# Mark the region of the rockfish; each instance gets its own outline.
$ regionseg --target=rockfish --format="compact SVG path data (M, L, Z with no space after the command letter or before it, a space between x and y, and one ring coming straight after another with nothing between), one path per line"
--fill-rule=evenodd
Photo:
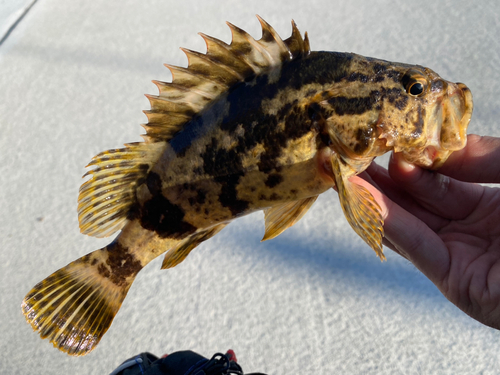
M283 41L273 28L259 17L263 38L256 40L233 24L228 24L232 32L231 45L201 33L207 45L206 54L184 49L189 61L187 68L167 65L173 76L172 83L153 81L159 89L159 95L147 95L152 109L144 111L148 119L142 141L100 153L92 159L78 198L78 210L81 233L103 238L122 230L108 246L85 255L41 281L25 297L21 307L26 319L42 338L49 338L55 347L72 355L83 355L93 350L111 324L138 272L155 258L166 252L162 269L177 266L199 244L215 235L233 220L262 209L265 216L265 240L275 237L297 222L314 203L319 194L335 186L347 220L356 232L382 259L383 220L379 207L370 192L348 179L365 170L374 158L389 151L402 153L407 161L431 169L439 168L451 153L464 147L473 105L471 92L464 84L445 81L430 69L417 65L394 63L349 53L311 52L307 32L303 38L292 20L292 35Z

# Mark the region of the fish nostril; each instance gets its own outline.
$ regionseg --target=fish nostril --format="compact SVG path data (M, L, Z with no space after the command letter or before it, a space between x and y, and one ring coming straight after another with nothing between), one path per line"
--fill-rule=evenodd
M438 80L434 80L431 84L431 90L432 92L441 91L446 91L448 87L448 86L447 82L441 79L436 79Z

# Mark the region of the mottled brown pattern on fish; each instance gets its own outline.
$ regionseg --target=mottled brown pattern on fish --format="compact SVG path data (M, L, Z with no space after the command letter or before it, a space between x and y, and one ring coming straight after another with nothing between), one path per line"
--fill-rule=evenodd
M284 182L286 175L292 176L296 164L308 162L311 170L318 169L313 160L317 146L313 126L314 122L308 107L308 101L293 99L284 104L279 112L275 114L264 113L260 107L254 109L250 107L246 115L233 119L222 116L220 120L221 127L215 127L202 138L194 140L193 144L181 153L180 157L168 158L168 163L152 170L147 179L148 193L140 193L146 189L142 187L138 195L148 197L141 203L143 207L148 207L158 200L158 179L162 180L162 193L169 202L179 208L187 217L182 219L194 227L200 227L226 220L290 199L298 199L302 197L290 192L290 186L296 186L297 180ZM224 107L230 109L235 98L229 97ZM308 195L320 192L307 190L308 183L315 183L308 180L305 186ZM281 192L277 192L278 185L282 185ZM248 179L252 181L249 186Z

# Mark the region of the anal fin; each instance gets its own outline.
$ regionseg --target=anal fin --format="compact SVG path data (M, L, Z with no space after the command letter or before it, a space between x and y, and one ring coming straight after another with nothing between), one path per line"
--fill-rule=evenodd
M386 259L383 253L382 241L383 235L383 220L379 206L369 191L362 186L351 182L343 175L338 157L332 157L331 161L333 173L338 192L340 203L347 220L356 233L375 251L378 257L382 260Z
M305 199L289 202L268 208L264 210L265 218L265 233L263 239L260 241L265 241L276 237L290 227L297 223L305 214L317 199L317 196L313 196Z
M186 258L193 249L203 242L209 239L221 231L228 223L222 223L209 228L198 231L186 238L180 242L174 247L169 250L165 256L162 265L161 269L165 269L172 268L176 266L186 259Z

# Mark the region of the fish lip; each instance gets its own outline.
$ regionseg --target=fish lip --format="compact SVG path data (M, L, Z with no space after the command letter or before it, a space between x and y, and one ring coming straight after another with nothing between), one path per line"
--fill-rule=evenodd
M470 121L472 115L473 109L473 100L472 93L468 87L465 84L458 82L456 84L462 94L464 102L465 109L461 120L461 126L467 127Z
M450 156L452 152L457 151L465 147L467 140L467 129L472 116L473 106L472 94L469 88L463 83L448 83L447 89L443 98L443 102L449 107L445 110L443 108L443 119L441 125L446 123L444 116L454 117L454 115L461 114L460 119L453 124L456 129L454 138L450 140L443 137L444 131L449 130L441 128L438 135L439 143L438 149L433 145L428 145L424 150L424 154L429 163L421 166L435 170L440 168ZM449 109L453 112L448 113Z

